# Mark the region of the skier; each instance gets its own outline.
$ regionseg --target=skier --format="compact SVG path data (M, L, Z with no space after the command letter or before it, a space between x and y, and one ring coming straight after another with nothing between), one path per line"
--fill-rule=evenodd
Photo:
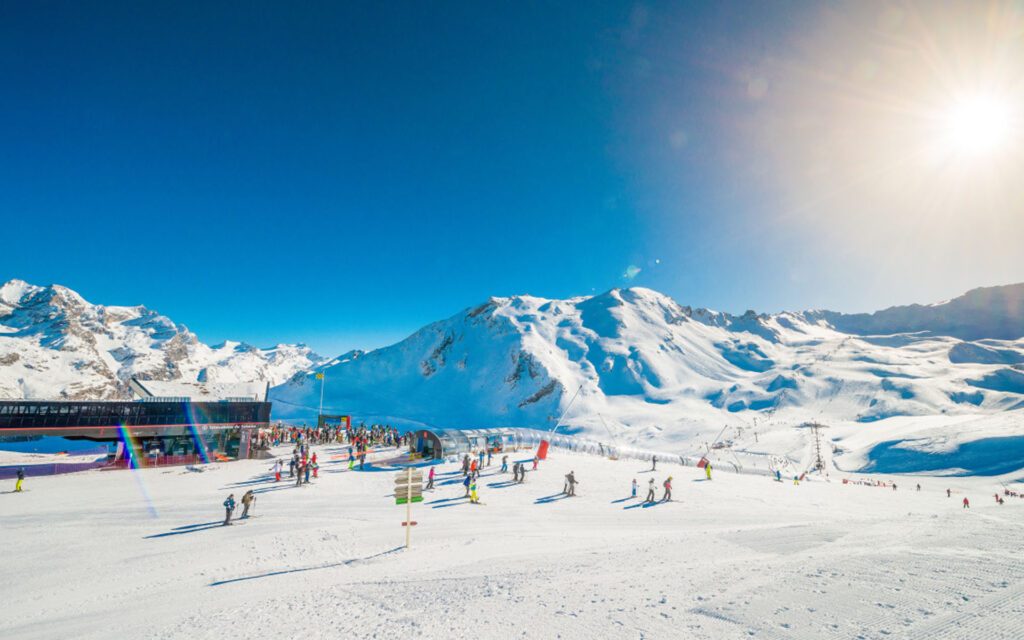
M657 456L652 456L652 467L651 471L653 472L656 470Z
M289 466L289 478L294 477L295 468L297 463L297 456L294 454L290 461Z
M250 507L254 502L256 498L252 490L248 490L243 496L241 500L243 507L243 511L239 519L244 519L248 518L248 514Z
M795 485L799 485L799 476L795 475L794 476L793 484Z
M485 453L483 449L478 452L478 460L477 469L481 471L484 466Z
M477 492L477 484L476 480L473 480L469 487L470 495L470 504L479 504L479 500Z
M475 476L478 470L477 460L475 459L471 461L470 468L470 475L474 475Z
M435 468L431 465L428 476L428 483L426 489L431 491L434 487L435 473Z
M893 491L895 491L897 490L897 486L895 482L894 482L892 486Z
M539 458L535 455L533 458L533 470L536 471L538 466Z
M948 487L947 490L947 498L951 497L951 491Z
M968 498L965 496L963 500L963 507L964 509L968 509L970 508L970 504Z
M781 482L781 471L777 469L776 469L775 475L776 473L776 480L777 482Z
M283 465L280 459L277 459L272 469L274 473L275 477L275 482L279 482L281 479L281 474Z
M671 501L672 477L670 476L663 482L664 493L662 501Z
M355 462L355 458L350 454L349 459L348 470L351 471L354 469Z
M566 478L568 489L567 495L574 497L575 495L575 486L579 483L576 479L573 471L570 471Z
M712 478L712 467L710 463L711 462L707 462L705 466L706 480L711 480Z
M233 494L230 494L223 504L226 510L226 516L223 525L227 525L231 524L230 520L236 505Z
M502 457L502 461L500 473L506 473L508 470L508 457L509 456L505 455Z
M462 463L462 472L465 477L469 472L470 464L469 455L465 453Z
M22 492L23 490L22 486L25 476L24 468L19 468L17 472L17 477L14 492Z
M635 499L637 497L638 485L637 481L635 478L632 480L631 487L631 498Z
M470 486L473 481L471 475L466 475L464 479L463 484L465 488L465 497L470 497Z
M919 492L920 492L921 488L921 485L918 483L916 486L916 491Z
M365 465L366 453L365 448L361 453L359 457L359 466L360 470L363 470Z
M319 466L315 459L315 455L314 458L311 464L314 479L318 479L318 472ZM308 481L308 475L307 477L307 483Z
M492 458L493 452L489 449L487 452L487 467L491 466L492 462Z
M655 483L654 478L650 478L649 483L647 496L645 502L651 503L655 502Z
M303 481L302 479L303 477L302 462L297 463L297 468L295 476L296 478L296 486L301 486Z

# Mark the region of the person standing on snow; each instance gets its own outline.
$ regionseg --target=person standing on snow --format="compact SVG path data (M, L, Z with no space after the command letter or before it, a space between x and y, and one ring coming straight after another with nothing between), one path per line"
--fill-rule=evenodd
M464 479L463 484L465 488L465 497L470 497L470 486L473 481L471 475L466 475Z
M275 477L275 482L279 482L281 479L281 474L283 465L280 459L277 459L272 469L274 473Z
M965 496L963 500L963 507L964 509L968 509L970 508L970 504L968 498Z
M631 487L631 498L635 499L637 497L638 485L637 481L635 478L632 480Z
M671 501L672 477L670 476L663 482L664 494L662 500L663 502Z
M951 496L951 491L948 487L947 489L947 498L950 498Z
M464 476L469 474L470 464L469 455L465 453L462 463L462 472Z
M657 456L655 455L656 456L652 456L652 468L651 470L652 472L656 470Z
M296 478L296 486L301 486L302 484L303 472L302 467L302 463L298 462L295 476Z
M229 525L231 518L236 505L233 494L230 494L223 504L226 510L226 516L223 525Z
M249 510L256 498L252 490L248 490L243 496L241 500L243 507L243 511L239 519L247 519Z
M645 502L654 503L656 498L655 493L655 481L653 477L649 479L648 493Z
M473 480L469 486L470 496L470 504L479 504L479 499L477 491L477 481Z
M318 472L319 466L314 457L311 463L312 470L314 479L318 479ZM307 483L308 481L308 473L307 475Z
M485 452L481 449L478 453L478 459L477 470L482 470L484 464Z
M294 454L290 461L289 466L289 478L294 477L295 469L297 462L297 456Z
M578 483L574 475L574 471L570 471L566 477L568 492L567 490L567 495L573 497L575 496L575 487Z
M491 466L492 462L492 458L493 452L489 449L488 448L487 455L487 467Z
M706 480L711 480L712 478L712 467L709 461L705 465Z
M533 458L533 470L536 471L538 466L539 458L535 455Z
M14 492L21 492L24 491L22 487L25 476L24 468L19 468L17 472L17 477Z
M432 490L434 487L435 473L435 469L432 465L428 474L428 483L425 490Z
M919 492L921 491L921 486L922 485L918 484L916 486L916 491Z
M502 461L500 473L505 474L508 470L508 457L509 456L505 455L502 457Z

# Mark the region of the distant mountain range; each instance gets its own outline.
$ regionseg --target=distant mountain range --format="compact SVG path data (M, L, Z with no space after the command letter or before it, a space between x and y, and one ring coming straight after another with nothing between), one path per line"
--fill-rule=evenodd
M234 341L208 347L184 326L142 306L104 306L89 303L73 290L57 285L41 287L13 279L0 287L0 399L115 399L131 397L126 382L134 376L150 380L229 382L268 381L271 385L282 383L299 371L308 370L324 360L305 345L280 345L262 349Z
M187 328L147 308L93 305L71 290L57 285L41 287L13 279L0 287L0 398L128 398L127 379L233 382L269 381L276 417L309 420L315 416L321 391L315 373L325 372L325 406L332 411L408 424L472 427L504 425L550 427L577 394L567 418L570 428L651 436L683 424L702 425L820 417L861 422L904 416L999 412L1024 408L1024 284L978 289L944 303L890 308L873 314L846 314L824 311L731 314L682 306L663 294L644 288L615 289L596 296L557 300L525 296L494 299L427 326L395 345L369 352L354 351L328 361L301 344L258 348L241 343L203 344Z
M1024 284L978 289L942 304L896 307L875 313L850 315L826 311L736 315L682 306L663 294L644 288L617 289L595 296L556 301L528 296L497 298L425 327L395 345L367 353L353 352L318 367L326 374L325 402L330 410L400 423L461 427L519 426L550 427L567 408L566 425L608 438L693 437L719 425L754 425L772 420L794 421L823 419L868 423L896 416L959 415L995 413L1024 408ZM315 413L321 387L310 371L271 390L277 416L309 420Z

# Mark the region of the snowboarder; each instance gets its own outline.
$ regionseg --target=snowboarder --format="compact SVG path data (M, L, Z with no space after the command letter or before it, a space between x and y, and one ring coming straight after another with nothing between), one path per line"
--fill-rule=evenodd
M256 498L252 490L248 490L243 496L241 500L243 507L243 511L239 519L244 519L248 518L248 513L250 508L253 504Z
M14 492L21 492L24 491L22 487L25 476L24 468L19 468L17 472L17 477Z
M464 479L463 484L465 488L465 497L470 497L470 486L473 481L471 475L466 475Z
M569 496L575 496L575 487L578 483L572 470L566 475L567 489L568 489L567 494Z
M631 487L631 498L635 499L637 497L638 485L637 481L635 478L632 480Z
M509 456L505 455L502 457L502 461L500 473L506 473L508 470L508 457Z
M651 471L653 472L656 471L657 456L652 456L652 467Z
M671 501L672 477L670 476L663 482L664 493L662 501Z
M651 503L655 502L656 497L655 494L655 483L654 478L650 478L649 483L647 496L645 502Z
M223 504L226 510L226 516L223 525L227 525L231 524L230 520L236 505L233 494L230 494Z
M963 507L964 509L968 509L970 508L970 504L968 498L965 496L963 500Z
M429 471L428 476L428 483L426 489L431 491L434 487L435 473L435 468L432 466Z
M712 478L712 466L709 461L705 465L706 480L711 480Z

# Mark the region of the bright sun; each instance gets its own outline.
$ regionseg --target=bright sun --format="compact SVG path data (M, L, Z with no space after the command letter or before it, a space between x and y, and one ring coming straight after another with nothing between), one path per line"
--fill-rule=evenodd
M995 151L1007 142L1012 133L1012 124L1011 111L1006 102L989 96L977 96L957 102L945 116L945 126L949 139L950 146L958 152L974 155L983 155Z

